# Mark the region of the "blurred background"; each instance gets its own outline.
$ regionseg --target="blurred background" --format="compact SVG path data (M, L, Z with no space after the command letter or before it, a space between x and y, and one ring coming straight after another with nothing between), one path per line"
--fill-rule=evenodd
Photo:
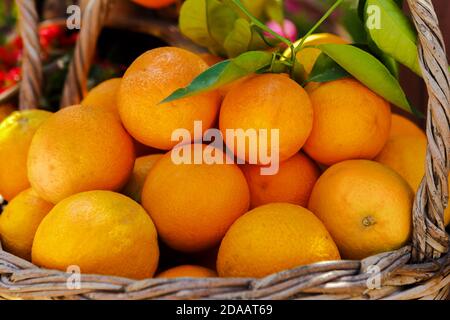
M115 21L102 31L99 41L94 65L91 69L89 83L90 87L106 79L122 75L126 68L136 57L150 48L166 45L168 42L162 30L167 30L168 26L177 24L178 11L182 1L180 0L177 4L157 11L144 8L137 5L127 3L126 9L117 12ZM44 96L41 102L42 107L51 110L57 108L68 64L70 60L78 32L68 31L65 27L66 10L69 5L74 4L85 6L88 0L38 0L37 3L40 16L43 23L40 30L41 43L45 68L45 80ZM14 102L14 87L20 79L20 62L21 43L17 35L16 22L17 13L14 7L14 0L0 0L0 105L6 101ZM295 23L300 38L320 17L335 0L284 0L286 17ZM412 104L422 111L426 109L427 93L423 81L405 68L401 68L401 82ZM446 41L448 53L450 50L450 0L433 0ZM337 11L319 31L333 32L345 36L346 32L341 22L346 15ZM127 17L133 16L133 27L126 27ZM255 0L255 4L264 0Z

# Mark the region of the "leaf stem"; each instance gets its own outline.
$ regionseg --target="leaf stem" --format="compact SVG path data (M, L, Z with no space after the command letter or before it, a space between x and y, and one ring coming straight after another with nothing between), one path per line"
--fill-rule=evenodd
M314 33L321 24L329 17L344 0L337 0L327 11L317 22L307 33L301 40L299 44L294 50L294 55L302 48L304 43L309 36Z

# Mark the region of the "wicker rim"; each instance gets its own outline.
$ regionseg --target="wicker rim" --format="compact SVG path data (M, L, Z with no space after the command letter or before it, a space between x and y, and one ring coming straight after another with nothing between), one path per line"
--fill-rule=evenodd
M34 1L22 0L15 0L19 11L19 26L23 41L22 77L21 82L19 96L19 109L22 110L38 108L39 103L39 99L41 95L42 79L42 65L40 55L41 50L40 45L39 36L36 30L38 30L38 16L36 10Z
M427 113L427 135L428 141L426 173L415 199L413 211L413 243L395 251L372 256L360 261L331 261L318 263L280 272L261 279L234 278L200 279L149 279L138 281L116 277L93 275L81 275L81 288L68 289L71 274L59 271L41 269L26 261L0 250L0 297L8 298L116 299L184 299L188 298L229 299L284 299L288 298L309 299L418 299L442 299L447 296L450 286L450 258L448 236L444 228L443 213L448 201L447 181L450 164L450 80L443 40L431 0L408 0L414 22L419 35L419 57L424 79L430 96ZM89 64L80 65L87 62L92 56L98 34L107 13L103 10L116 0L91 0L83 18L85 32L81 32L72 66L72 76L76 74L85 80ZM375 289L370 287L374 268L379 271L380 288ZM90 47L82 46L84 38L91 38ZM21 91L30 91L30 86L22 86ZM99 29L91 29L86 26L95 26ZM79 90L84 85L77 85ZM15 0L19 3L26 1Z

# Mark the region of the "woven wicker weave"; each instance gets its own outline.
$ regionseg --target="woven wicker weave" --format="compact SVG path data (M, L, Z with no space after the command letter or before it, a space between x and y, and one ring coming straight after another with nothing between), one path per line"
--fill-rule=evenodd
M358 261L333 261L319 263L281 272L261 279L232 278L202 279L150 279L139 281L115 277L94 275L81 275L81 288L69 289L70 273L41 269L0 249L0 297L6 299L199 299L423 299L443 299L448 295L450 287L450 265L449 238L443 223L443 211L448 202L447 180L450 164L450 81L443 41L431 0L407 0L420 39L419 54L424 79L430 96L427 113L427 133L428 143L426 173L416 197L413 212L413 238L411 244L393 252L384 253ZM95 48L95 42L108 11L113 9L116 0L91 0L85 12L82 31L67 81L62 105L77 103L82 96L85 88L87 70ZM22 33L24 37L26 54L24 64L30 68L25 70L21 96L21 108L35 107L41 79L37 65L35 39L30 31L36 23L36 16L29 0L16 0L20 7ZM376 277L374 271L379 272L380 286L374 289L371 285Z

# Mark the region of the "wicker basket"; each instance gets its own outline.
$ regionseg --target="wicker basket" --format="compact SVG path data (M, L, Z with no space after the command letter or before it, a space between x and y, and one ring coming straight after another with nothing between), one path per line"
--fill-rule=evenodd
M413 235L411 244L396 251L383 253L360 261L332 261L318 263L280 272L261 279L241 278L175 279L150 279L138 281L116 277L82 274L80 288L70 289L67 285L71 275L65 272L41 269L0 249L0 298L10 299L228 299L443 299L449 294L450 280L450 258L448 236L443 225L443 213L448 201L447 180L450 164L450 81L443 41L431 0L408 0L414 22L419 34L420 43L419 52L421 65L430 98L427 113L427 131L428 143L426 173L416 197L413 210ZM87 71L95 48L95 42L108 13L119 0L91 0L86 8L80 37L67 81L62 106L78 103L85 89ZM24 75L20 96L20 109L37 107L41 77L41 68L38 61L39 43L34 31L38 20L31 0L16 0L21 9L20 27L25 41L25 54L23 64ZM373 288L370 284L376 275L381 285Z

